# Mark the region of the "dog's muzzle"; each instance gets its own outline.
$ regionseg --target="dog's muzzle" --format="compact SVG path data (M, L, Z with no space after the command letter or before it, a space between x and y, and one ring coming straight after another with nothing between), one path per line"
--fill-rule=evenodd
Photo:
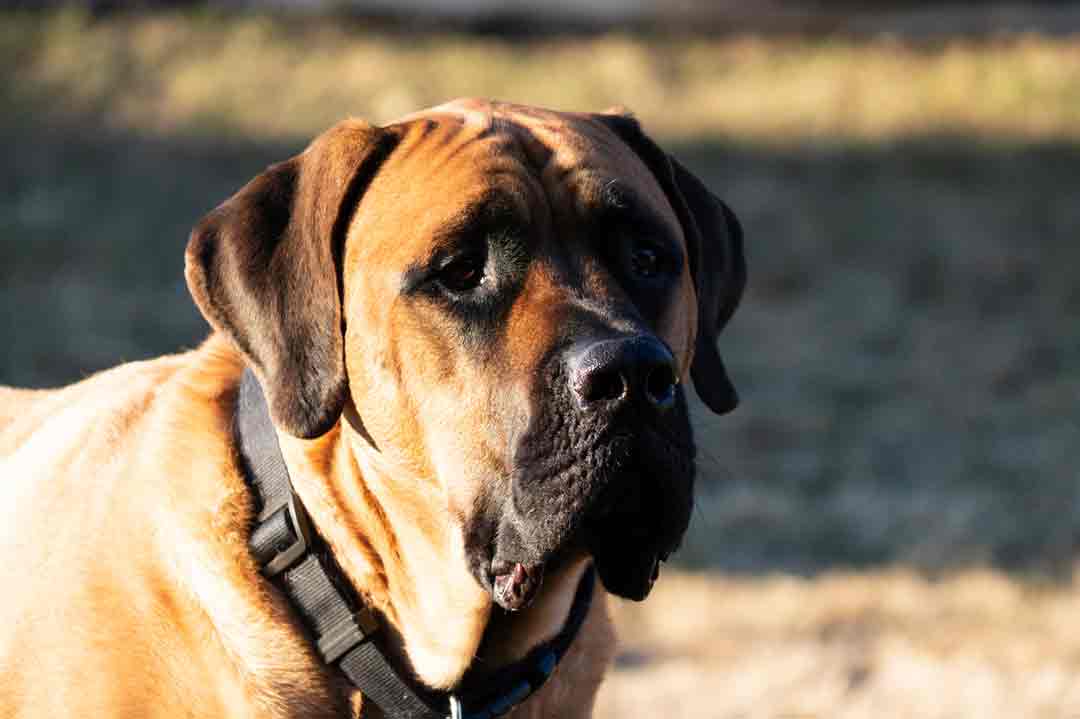
M544 566L574 551L592 554L602 582L610 592L632 599L644 599L658 575L659 563L678 547L689 521L692 499L694 456L686 405L672 352L650 333L578 341L549 360L529 425L515 449L511 496L506 501L493 538L493 555L488 582L499 605L512 610L526 606L538 589Z

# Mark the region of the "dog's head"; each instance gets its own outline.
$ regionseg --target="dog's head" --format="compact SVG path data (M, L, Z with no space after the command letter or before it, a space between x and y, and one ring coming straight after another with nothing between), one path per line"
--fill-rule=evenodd
M187 276L193 296L211 324L234 340L263 383L276 425L296 437L317 437L344 417L362 441L356 451L373 452L416 490L445 498L446 516L459 531L473 576L507 609L522 606L543 566L591 553L607 590L637 600L649 593L660 562L681 543L691 511L695 459L683 387L690 376L705 403L719 414L733 409L737 400L716 348L716 337L739 302L745 280L740 229L734 215L690 173L656 146L629 116L569 114L477 101L459 101L381 128L350 120L323 133L303 154L271 167L206 217L193 232L187 255Z

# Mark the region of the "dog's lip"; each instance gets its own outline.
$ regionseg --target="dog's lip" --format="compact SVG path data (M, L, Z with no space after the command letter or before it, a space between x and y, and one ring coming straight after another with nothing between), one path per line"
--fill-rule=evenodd
M527 608L535 598L543 581L545 566L545 562L535 562L529 563L498 560L492 562L490 573L491 578L490 591L497 604L505 610L514 612Z
M509 611L517 611L527 608L538 594L545 574L557 572L569 562L573 562L575 558L588 556L588 551L583 538L576 535L555 551L541 556L528 557L526 552L519 556L499 556L494 543L488 547L486 560L480 573L482 587L491 594L494 601L503 609ZM515 571L518 564L525 573L530 583L529 587L520 587L520 576L514 586L509 587L505 584ZM516 590L520 588L529 590L520 592L521 597L515 597L519 592L513 591L508 595L505 590L510 589ZM499 582L500 577L504 577L503 582Z

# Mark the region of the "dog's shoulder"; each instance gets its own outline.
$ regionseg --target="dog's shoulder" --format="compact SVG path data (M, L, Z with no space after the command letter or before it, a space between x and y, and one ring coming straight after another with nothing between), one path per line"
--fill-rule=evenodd
M239 354L218 337L188 353L123 365L64 388L32 391L3 388L0 400L0 546L7 560L0 567L0 616L16 619L0 627L0 658L21 657L21 662L0 673L0 715L30 705L43 716L112 716L124 714L108 690L118 675L125 677L129 701L167 713L185 691L211 707L246 685L225 658L266 622L258 598L246 591L255 567L244 565L249 500L237 468L231 438L233 402L242 365ZM79 697L57 693L56 677L79 675ZM226 607L236 626L206 615L206 607ZM48 674L33 671L33 666L50 666Z
M0 529L0 547L38 539L47 545L59 530L79 525L90 535L85 542L93 543L96 534L112 524L110 531L142 524L126 515L146 512L146 507L165 506L174 516L192 512L207 498L197 490L222 486L222 475L233 469L231 442L232 401L243 366L238 354L217 337L196 350L186 353L120 365L68 386L49 390L0 389L0 503L20 508ZM204 487L196 485L203 473L210 475Z

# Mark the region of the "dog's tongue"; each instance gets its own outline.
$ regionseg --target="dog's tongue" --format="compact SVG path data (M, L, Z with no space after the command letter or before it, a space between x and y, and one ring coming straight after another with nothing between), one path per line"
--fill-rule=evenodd
M528 606L535 596L542 582L544 570L543 564L526 565L519 562L513 564L507 572L496 575L494 582L493 593L495 601L504 609L508 611L518 611Z

